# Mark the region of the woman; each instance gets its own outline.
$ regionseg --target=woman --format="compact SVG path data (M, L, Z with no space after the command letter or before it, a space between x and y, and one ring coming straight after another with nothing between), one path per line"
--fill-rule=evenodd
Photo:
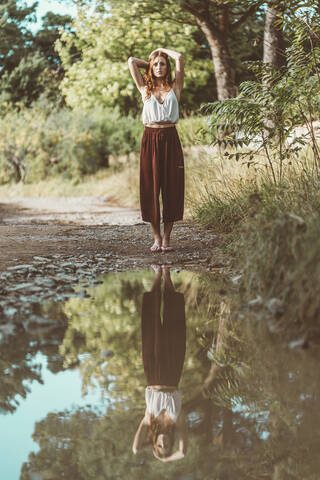
M160 48L150 54L148 63L131 56L128 61L130 72L141 94L144 103L142 117L145 128L141 143L140 162L140 200L142 219L151 223L154 241L150 251L156 252L173 250L170 244L170 237L174 222L183 219L184 199L184 163L181 145L175 126L179 118L179 100L184 81L184 61L182 55L172 50ZM160 189L162 196L164 229L162 237L160 229L160 212L159 199ZM175 80L172 81L170 63L168 57L175 59ZM145 73L143 77L139 68L145 68Z
M172 284L168 267L163 266L164 282L163 305L163 321L161 321L161 280L162 270L160 266L154 266L155 278L151 291L144 294L142 305L142 352L144 369L148 387L145 391L146 407L145 414L140 423L133 442L133 450L135 454L143 448L152 444L154 457L166 462L183 458L186 451L186 423L181 404L181 393L178 387L183 367L186 344L185 308L183 294L176 292ZM173 451L175 436L178 436L178 450Z

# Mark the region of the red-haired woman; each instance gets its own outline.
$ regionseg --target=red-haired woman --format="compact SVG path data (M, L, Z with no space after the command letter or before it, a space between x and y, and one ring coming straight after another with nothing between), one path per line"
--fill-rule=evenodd
M183 458L186 452L187 442L187 429L185 417L181 403L181 392L178 387L182 372L185 354L186 341L185 303L183 294L175 291L170 276L170 271L168 267L154 266L155 278L150 292L144 294L142 304L142 356L147 385L145 392L146 408L144 416L140 423L133 442L133 453L138 453L142 448L152 445L153 453L155 457L162 461L171 461ZM161 321L161 282L162 270L164 277L163 308L163 317ZM178 447L174 452L175 437L178 437Z
M130 56L128 62L131 74L141 94L144 103L142 117L145 128L141 143L140 162L140 205L143 220L151 223L152 230L154 237L154 243L151 247L151 251L155 252L172 250L170 239L173 223L183 218L184 200L184 163L181 145L175 126L179 118L179 100L184 81L184 60L181 54L169 49L159 48L151 53L148 62ZM160 229L160 211L159 200L160 190L162 195L164 231L162 236ZM170 64L168 56L175 60L175 79L172 81ZM141 75L140 68L145 69L145 75Z

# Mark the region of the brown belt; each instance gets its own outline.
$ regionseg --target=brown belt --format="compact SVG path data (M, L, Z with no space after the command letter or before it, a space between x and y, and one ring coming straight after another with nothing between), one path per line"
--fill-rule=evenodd
M147 124L144 126L151 128L164 128L173 127L177 124L171 123L167 123L163 124Z

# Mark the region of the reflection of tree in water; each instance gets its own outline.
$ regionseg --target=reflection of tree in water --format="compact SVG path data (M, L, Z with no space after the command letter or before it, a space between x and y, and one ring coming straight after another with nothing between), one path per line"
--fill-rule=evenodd
M140 381L142 374L140 370L141 360L138 353L141 349L140 331L136 321L141 308L141 298L144 287L142 282L143 276L142 272L134 275L129 273L118 275L108 275L102 285L88 291L94 298L81 299L77 298L72 298L65 304L64 311L69 319L69 326L60 349L65 358L65 367L79 363L82 377L83 392L86 392L88 388L97 384L103 389L107 389L118 401L123 400L132 404L132 398L140 388ZM131 391L131 396L125 393Z
M29 457L29 462L24 464L21 475L21 480L30 479L32 473L40 472L43 478L47 480L56 480L62 478L67 478L71 480L116 479L120 473L122 475L129 474L132 468L133 475L126 478L136 478L135 473L139 466L132 462L132 456L130 450L126 449L126 435L133 432L137 418L128 411L111 411L108 416L104 416L87 408L74 411L67 411L49 414L45 419L37 423L33 436L34 440L39 444L40 450L37 454L32 453Z
M25 399L30 391L31 382L36 381L42 384L41 373L41 365L35 362L34 358L39 352L47 358L47 368L54 373L63 370L62 358L59 352L59 345L63 339L66 328L66 320L61 311L61 306L56 304L51 304L46 307L46 317L55 319L52 323L41 328L37 324L33 329L31 324L26 332L22 322L16 322L16 333L7 337L2 339L0 347L0 409L2 413L7 412L14 412L23 397ZM33 314L44 314L38 305L34 307Z
M182 463L163 464L154 461L147 452L138 458L131 453L131 443L141 414L144 383L140 353L140 324L135 318L141 305L135 295L142 297L145 273L137 282L136 277L127 274L124 287L133 294L130 300L116 298L117 287L111 275L107 286L101 285L97 304L90 302L90 321L84 314L83 303L70 300L65 308L70 321L68 341L77 335L83 340L77 345L70 345L66 351L72 351L72 362L80 361L81 353L86 352L92 362L91 375L101 379L103 374L113 376L113 387L110 391L114 399L122 399L107 416L88 410L52 414L37 424L34 436L40 447L40 452L31 456L28 464L24 465L24 479L28 478L26 471L51 471L51 478L62 478L62 475L79 480L118 478L178 479L183 478L193 479L284 480L294 479L315 480L318 476L319 469L318 451L320 440L318 431L319 419L319 392L318 353L311 351L293 352L283 348L281 342L256 329L246 321L230 316L230 300L224 295L220 296L221 286L204 276L198 281L190 274L174 276L175 288L185 294L188 338L185 364L181 385L188 422L188 452ZM103 300L106 291L112 292L111 303L106 306ZM103 316L107 310L109 317L104 321ZM107 351L111 354L107 357L100 354Z

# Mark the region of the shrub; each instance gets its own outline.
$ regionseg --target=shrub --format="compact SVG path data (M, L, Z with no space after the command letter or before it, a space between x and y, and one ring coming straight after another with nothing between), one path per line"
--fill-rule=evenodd
M206 131L206 117L202 116L193 116L191 117L182 118L177 125L177 128L181 142L183 147L193 146L197 143L205 144L209 144L211 140L209 135Z
M211 135L211 142L224 148L223 156L245 161L249 165L264 164L275 184L282 183L285 166L295 160L304 146L310 143L313 149L315 170L319 175L320 163L320 150L316 140L313 121L319 117L320 97L319 93L320 81L318 67L320 59L320 51L319 38L320 26L317 19L310 30L309 23L297 18L294 24L294 38L292 44L287 50L287 67L279 69L267 64L256 62L252 63L250 67L256 75L257 80L243 82L240 86L240 93L237 98L225 100L206 105L202 108L209 113L208 131ZM305 126L306 132L300 135L296 135L296 127Z
M0 120L0 182L5 183L11 180L31 182L57 175L62 175L66 178L78 177L96 172L99 168L108 167L108 158L110 154L117 155L125 154L139 149L142 126L132 116L120 117L118 110L111 110L96 109L89 112L68 109L54 110L44 109L36 105L32 108L13 108L4 112Z

